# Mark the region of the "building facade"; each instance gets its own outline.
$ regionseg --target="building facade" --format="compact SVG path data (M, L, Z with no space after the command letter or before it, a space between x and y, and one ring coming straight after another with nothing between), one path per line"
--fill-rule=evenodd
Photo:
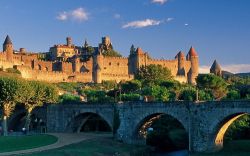
M15 68L21 72L22 77L26 79L53 82L91 82L100 83L104 81L112 80L118 82L132 80L135 74L141 66L145 66L153 64L156 65L160 65L169 69L173 77L177 80L184 83L195 83L195 78L197 77L199 68L199 58L194 48L191 47L186 57L182 51L178 53L173 60L154 59L150 58L149 54L145 52L140 48L136 48L132 45L129 57L112 57L103 55L105 50L113 49L111 41L109 37L103 37L102 42L96 47L90 47L86 40L83 46L75 46L72 42L72 38L67 37L66 44L53 45L48 52L41 53L27 52L23 47L18 50L14 50L13 44L9 36L7 36L3 44L3 50L0 54L0 67L4 70L8 68Z

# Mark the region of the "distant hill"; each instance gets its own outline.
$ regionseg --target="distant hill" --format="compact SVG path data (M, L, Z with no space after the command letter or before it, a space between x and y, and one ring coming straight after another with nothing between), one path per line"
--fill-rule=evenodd
M223 78L224 77L226 77L234 75L233 73L226 71L222 71Z
M243 77L250 77L250 72L246 73L239 73L235 74L236 76Z

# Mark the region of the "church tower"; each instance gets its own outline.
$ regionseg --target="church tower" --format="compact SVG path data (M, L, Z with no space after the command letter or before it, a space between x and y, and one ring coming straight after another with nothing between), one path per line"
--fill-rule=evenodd
M9 61L12 62L13 60L13 45L11 40L9 36L7 34L7 36L3 44L3 52L7 53L6 54L6 58L8 62Z

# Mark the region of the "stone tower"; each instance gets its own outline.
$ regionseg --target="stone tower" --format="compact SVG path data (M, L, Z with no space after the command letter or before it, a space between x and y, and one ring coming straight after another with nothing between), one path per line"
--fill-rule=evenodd
M72 38L71 37L67 37L66 40L68 48L69 47L73 46L72 45Z
M185 57L184 53L180 51L176 56L175 58L178 59L178 70L177 75L180 76L185 76L186 72L185 74L185 67L184 69L185 65Z
M101 51L98 51L93 57L93 81L96 83L101 83L102 81L102 75L103 63L103 59L104 59L102 54Z
M113 48L110 37L108 36L104 36L106 37L102 37L102 41L101 45L102 45L104 50L106 50L113 49Z
M3 44L3 52L6 52L6 59L11 62L13 61L13 45L11 40L9 36L7 34L7 36Z
M75 56L72 61L72 65L73 69L72 67L73 71L73 72L80 73L80 58L79 58Z
M210 73L212 73L216 75L221 77L222 75L222 71L221 67L218 63L217 60L214 60L214 61L210 69Z
M140 67L142 66L146 66L147 64L147 54L143 52L143 51L139 46L135 51L131 49L134 49L133 44L131 47L129 59L129 73L131 74L135 74Z
M197 54L197 53L193 47L191 47L188 53L186 59L188 60L186 61L191 61L191 67L188 73L188 83L192 84L196 84L196 77L198 76L199 70L199 58Z

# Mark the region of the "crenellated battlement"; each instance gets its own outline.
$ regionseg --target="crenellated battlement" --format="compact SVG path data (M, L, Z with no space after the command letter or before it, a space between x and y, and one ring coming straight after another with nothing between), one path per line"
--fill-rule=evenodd
M107 59L120 60L127 60L129 58L127 57L115 57L105 56L103 57Z
M45 53L27 52L25 48L22 48L18 51L14 50L12 43L9 36L7 36L3 46L4 52L0 52L0 67L4 68L17 68L22 73L22 77L28 79L52 82L93 82L99 83L104 80L127 81L133 79L135 74L141 66L154 65L160 65L170 70L174 78L181 82L188 82L193 83L197 75L199 66L198 61L198 55L192 46L187 56L188 60L185 59L184 53L180 52L176 55L174 59L160 59L150 58L148 53L143 52L142 48L133 49L130 53L129 57L110 57L112 56L94 57L96 56L100 56L101 48L112 48L111 39L107 37L102 38L102 47L93 47L94 51L94 54L88 58L84 58L89 55L87 49L88 44L85 46L75 46L72 42L72 38L67 36L66 44L58 44L51 47L49 52Z

